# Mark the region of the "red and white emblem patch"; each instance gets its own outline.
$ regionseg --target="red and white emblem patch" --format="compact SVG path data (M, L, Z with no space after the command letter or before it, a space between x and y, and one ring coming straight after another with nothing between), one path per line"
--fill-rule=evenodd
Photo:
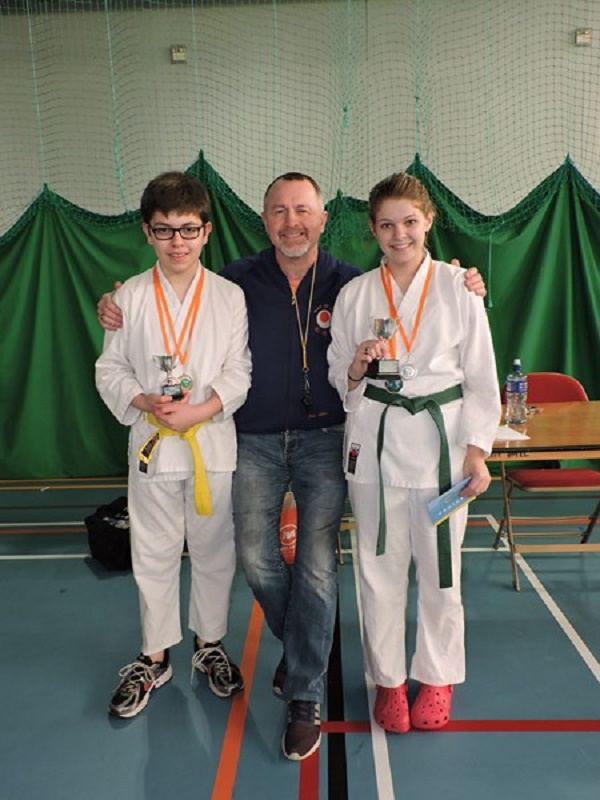
M319 327L324 330L328 330L331 325L331 313L327 308L323 308L317 311L316 318L316 322Z

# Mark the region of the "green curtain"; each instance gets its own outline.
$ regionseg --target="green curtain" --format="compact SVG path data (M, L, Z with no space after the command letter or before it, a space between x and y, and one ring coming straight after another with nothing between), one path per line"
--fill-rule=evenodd
M102 345L102 332L96 320L95 306L100 293L152 264L155 256L145 241L137 212L115 217L97 216L70 204L46 188L24 216L0 241L0 317L3 335L0 350L1 402L0 479L123 475L126 471L126 430L116 422L97 395L94 383L94 363ZM447 260L458 256L463 266L478 265L488 285L488 309L501 381L514 356L520 356L526 371L557 370L580 378L592 399L600 399L600 379L595 361L599 350L600 286L597 264L600 257L600 200L569 160L525 200L532 211L524 222L511 212L496 218L479 217L450 194L417 158L409 170L420 176L430 191L439 214L429 242L434 255ZM189 171L205 182L214 200L213 230L203 258L207 266L216 271L237 257L257 251L268 244L258 215L238 199L201 155ZM376 266L380 256L368 230L365 202L339 195L328 204L329 219L322 246L365 270Z

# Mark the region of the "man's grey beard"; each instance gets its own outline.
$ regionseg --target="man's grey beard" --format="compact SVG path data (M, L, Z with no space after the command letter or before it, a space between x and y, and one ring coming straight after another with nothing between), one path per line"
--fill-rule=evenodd
M278 249L280 250L282 254L288 258L297 258L301 257L305 255L309 252L310 248L310 243L307 242L304 244L296 247L292 249L280 245Z

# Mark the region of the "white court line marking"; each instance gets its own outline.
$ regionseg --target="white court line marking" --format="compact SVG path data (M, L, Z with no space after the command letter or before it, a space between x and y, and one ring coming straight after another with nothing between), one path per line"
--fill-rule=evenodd
M571 623L522 555L518 553L517 558L518 565L533 587L546 607L593 675L600 684L600 664Z
M0 561L16 561L55 560L66 559L64 560L85 559L89 558L94 560L89 552L87 553L59 554L22 554L0 555ZM189 558L189 553L187 552L182 553L182 558Z
M369 676L365 672L365 680L367 689L369 716L371 723L371 735L376 781L379 800L395 800L386 735L385 731L378 726L373 720L373 708L375 696L375 685ZM350 535L353 566L361 642L364 648L362 621L362 610L358 572L358 564L356 534L355 529L350 529Z
M497 533L499 523L491 514L469 514L469 519L474 519L474 518L486 520L492 530L494 535ZM493 546L493 541L491 541L489 546L485 547L468 547L463 546L461 549L462 552L476 553L477 552L495 552ZM498 550L508 551L508 547L505 540L501 540ZM468 534L468 527L465 537L465 539Z
M78 554L46 554L24 555L0 555L0 561L33 561L38 560L42 561L46 560L77 559L83 559L91 557L89 553L80 553Z
M59 521L55 522L30 522L0 523L0 528L16 528L29 527L34 528L68 526L83 526L83 521Z
M569 640L596 680L600 683L600 664L564 613L550 594L522 554L517 554L516 558L517 564L565 635ZM487 518L494 531L498 530L498 521L491 515L482 515ZM508 551L508 544L503 540L501 544L502 550Z

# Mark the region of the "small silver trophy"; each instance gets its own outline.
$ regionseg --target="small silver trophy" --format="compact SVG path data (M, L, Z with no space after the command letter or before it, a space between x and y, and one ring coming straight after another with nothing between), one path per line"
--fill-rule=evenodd
M154 355L153 359L155 363L159 367L161 371L166 373L166 378L161 388L161 394L171 396L173 400L180 400L183 396L183 390L180 382L175 379L172 373L177 364L176 356L171 355Z
M399 360L395 358L386 357L374 360L368 364L366 375L375 380L385 380L385 388L390 392L397 393L402 389L403 381L399 368ZM393 337L397 330L398 326L396 320L390 317L376 318L378 317L370 317L370 324L371 330L375 337L388 341Z
M366 373L369 378L382 380L400 378L399 365L399 359L386 357L374 360L369 363ZM371 317L370 322L371 331L376 338L389 341L395 333L397 329L396 321L392 318L388 317L381 318Z

